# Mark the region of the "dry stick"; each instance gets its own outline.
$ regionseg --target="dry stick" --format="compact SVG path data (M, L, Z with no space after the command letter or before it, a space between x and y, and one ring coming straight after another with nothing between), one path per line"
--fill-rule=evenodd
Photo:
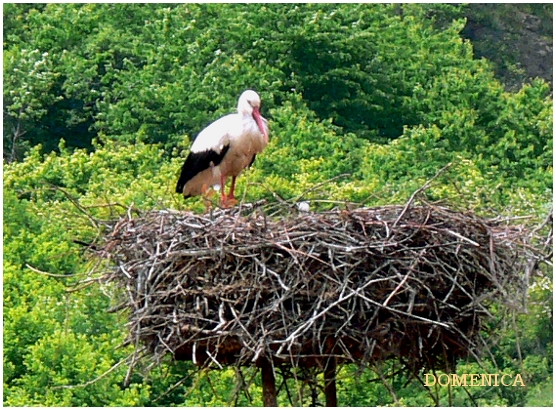
M250 333L245 327L241 321L240 318L234 308L230 304L229 308L237 322L244 332L249 338L253 345L256 345L256 341ZM253 349L248 345L244 345L247 347L251 350L253 351Z
M551 208L546 217L544 221L531 231L531 236L533 236L539 231L546 226L550 224L552 224L553 216L553 206L551 206ZM550 231L552 232L552 227Z
M329 179L314 185L305 191L303 192L294 199L293 200L293 205L306 195L312 191L316 190L317 189L338 179L351 176L352 175L348 173L344 173L333 177Z
M202 371L202 368L197 368L171 386L164 392L162 393L154 399L153 398L153 403L155 403L170 393L190 378L196 374Z
M512 326L515 333L516 341L516 345L518 356L520 368L522 374L525 373L523 364L523 360L522 356L520 339L519 330L516 323L515 312L512 312L511 316L512 318Z
M243 375L239 366L234 366L235 378L235 382L234 389L232 393L232 399L228 399L228 404L234 401L233 407L237 407L241 391L242 392L246 392L248 393L246 388L245 381ZM248 398L250 400L249 395Z
M357 296L375 305L395 313L397 313L423 322L430 323L441 326L447 328L451 328L448 324L440 322L426 318L418 316L393 308L387 306L383 306L382 304L356 292Z
M419 255L414 261L408 270L408 272L384 302L382 307L386 307L391 299L405 283L407 280L410 274L412 273L420 259L425 252L424 248L420 253Z
M444 172L454 164L450 162L442 168L429 180L421 187L415 191L413 193L405 205L402 211L399 215L395 221L392 226L396 227L398 223L409 208L417 195L429 188L430 184Z
M127 361L129 358L135 354L135 352L118 362L105 372L99 376L87 382L79 384L73 385L64 385L54 386L51 388L55 390L60 389L68 389L81 388L86 387L100 380L105 377Z
M80 205L78 199L74 197L70 194L64 189L53 184L49 184L50 186L49 190L59 191L63 193L66 197L78 210L82 212L98 231L99 227L99 221L92 216L84 207Z
M30 265L26 263L25 266L29 269L36 273L52 277L61 278L67 278L76 276L79 274L55 274L43 271L33 267Z
M470 240L472 239L467 238L460 234L451 230L447 229L444 231L447 232L465 241L466 241L471 244L478 247L480 246L477 242Z
M383 384L387 389L392 397L395 405L400 405L400 404L394 389L383 374L382 367L379 363L378 365L374 366L374 369L379 376L379 377Z
M292 396L289 390L287 381L283 369L281 369L282 381L282 383L280 387L280 389L282 385L284 386L288 400L290 404L290 406L294 407L294 401ZM294 375L293 377L295 381L297 384L297 378L295 374Z
M213 362L218 366L221 371L223 369L223 367L210 352L208 348L205 351L205 352L212 361Z
M68 293L74 293L84 289L90 286L94 283L98 283L100 279L96 278L90 278L82 281L77 282L81 286L77 286L64 290Z

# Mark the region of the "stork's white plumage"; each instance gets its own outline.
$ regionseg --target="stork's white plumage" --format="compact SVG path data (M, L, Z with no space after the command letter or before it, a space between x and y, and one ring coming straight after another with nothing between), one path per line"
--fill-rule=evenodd
M176 192L183 193L185 198L203 194L208 187L220 184L222 192L222 203L226 205L235 200L234 193L236 178L243 170L252 164L257 154L261 152L268 144L268 130L267 121L259 113L261 101L259 96L254 90L245 90L238 99L237 113L224 116L212 123L199 133L192 145L188 156L182 168L180 177L177 183ZM228 176L232 176L232 181L229 195L225 195L225 184Z

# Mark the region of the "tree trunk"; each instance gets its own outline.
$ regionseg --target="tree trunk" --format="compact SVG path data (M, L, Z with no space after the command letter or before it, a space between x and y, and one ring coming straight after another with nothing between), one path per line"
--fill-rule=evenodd
M271 363L265 359L260 362L262 380L263 398L263 403L265 407L277 407L276 391L275 380L273 369Z
M326 359L324 373L325 384L324 389L327 407L337 407L337 396L335 379L336 367L336 361L334 357L331 356Z

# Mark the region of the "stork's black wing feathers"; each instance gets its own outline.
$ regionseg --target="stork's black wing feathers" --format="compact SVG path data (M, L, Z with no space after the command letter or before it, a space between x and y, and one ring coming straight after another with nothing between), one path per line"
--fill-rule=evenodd
M176 193L181 194L187 182L206 169L208 169L211 165L215 166L219 165L229 149L229 145L225 145L219 153L213 150L209 150L198 152L190 152L182 167L180 176L176 186Z

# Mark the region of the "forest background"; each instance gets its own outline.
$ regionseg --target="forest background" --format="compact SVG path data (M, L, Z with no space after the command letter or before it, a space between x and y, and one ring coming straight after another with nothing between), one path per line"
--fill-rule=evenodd
M77 289L75 285L91 268L91 261L75 240L92 241L102 234L89 219L115 219L129 208L203 211L202 200L185 201L174 193L175 181L192 139L207 123L234 110L239 94L248 87L259 91L263 101L262 113L270 120L271 143L239 181L238 191L244 200L308 200L317 209L333 206L335 201L351 201L370 206L401 203L449 162L453 164L425 192L428 201L438 201L485 216L517 217L531 229L541 223L551 210L553 197L552 4L461 5L439 4L4 4L3 61L3 204L3 373L3 401L6 406L150 406L261 405L259 376L247 369L247 390L238 389L233 368L218 372L200 372L189 363L166 361L148 371L129 371L125 361L133 347L121 345L126 336L125 315L107 312L116 289L96 285ZM521 373L527 385L523 388L483 387L437 391L443 405L552 405L552 273L549 269L531 280L527 313L503 322L496 330L495 344L483 364L490 373ZM345 366L338 375L338 398L342 406L435 405L423 385L396 372L400 364L386 362L380 371L391 375L388 386L381 382L376 369ZM486 372L472 359L458 364L458 373ZM308 397L299 397L293 404L308 405ZM278 403L290 403L282 393Z

